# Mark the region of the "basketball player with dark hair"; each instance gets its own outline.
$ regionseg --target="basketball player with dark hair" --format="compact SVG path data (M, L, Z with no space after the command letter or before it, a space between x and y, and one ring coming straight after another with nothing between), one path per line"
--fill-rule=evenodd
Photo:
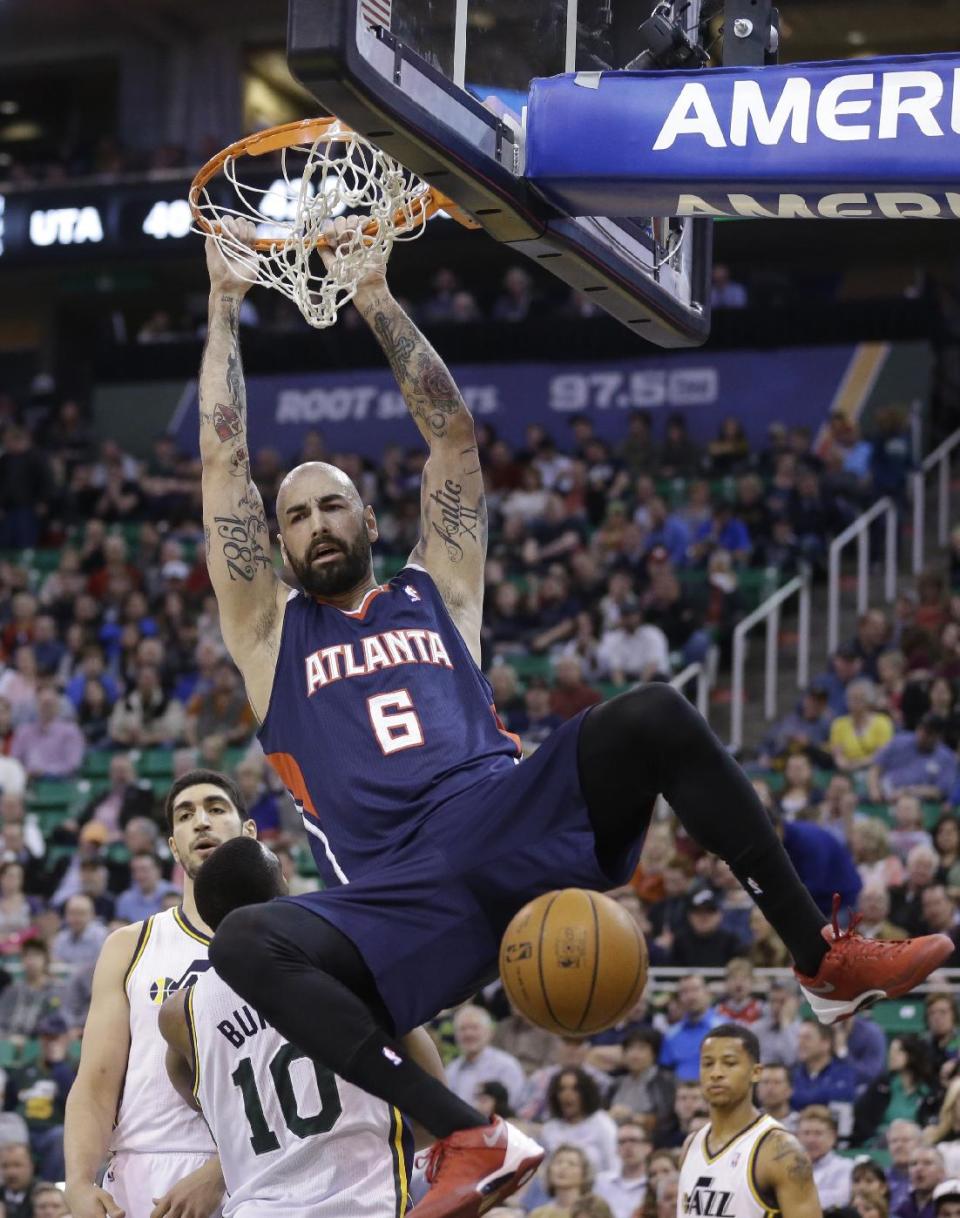
M540 1150L498 1118L492 1124L411 1062L394 1037L473 994L495 974L499 940L509 920L526 901L548 890L573 886L603 891L624 883L633 871L657 794L663 794L694 839L726 860L791 950L810 1002L826 1022L846 1017L871 1000L912 989L954 949L946 936L879 944L828 926L792 867L749 781L686 699L664 683L641 686L571 719L522 764L517 740L504 731L479 664L486 533L483 479L472 418L441 359L388 291L384 266L367 274L353 301L380 344L429 452L422 479L420 538L403 570L383 587L375 581L370 548L377 538L376 516L341 469L316 461L296 467L283 479L276 505L282 554L301 585L295 592L274 574L263 502L250 475L238 327L241 301L250 284L211 240L206 245L211 286L208 339L200 373L200 439L207 559L227 646L243 674L265 752L300 808L325 890L236 911L223 921L211 950L215 970L290 1041L343 1077L398 1107L440 1139L429 1169L432 1187L417 1209L421 1218L480 1214L519 1185ZM251 223L226 221L237 238L252 240Z
M78 1073L67 1101L64 1138L67 1200L74 1218L145 1218L219 1214L224 1186L215 1144L203 1120L184 1106L164 1071L164 1047L156 1023L166 993L190 987L207 968L210 930L197 911L193 882L207 856L235 837L255 838L256 827L235 784L219 772L197 769L185 774L170 787L165 803L170 849L185 871L183 904L114 931L105 941L97 963ZM110 1152L102 1187L94 1181Z
M810 1159L796 1138L769 1116L758 1111L753 1104L753 1090L761 1074L758 1037L740 1024L721 1024L709 1031L700 1050L700 1085L708 1106L709 1123L686 1139L681 1165L678 1213L682 1215L734 1215L738 1218L764 1218L776 1211L784 1218L822 1218Z
M172 1083L187 1103L204 1115L217 1145L227 1193L223 1218L341 1218L349 1214L403 1215L407 1207L411 1149L409 1131L396 1109L339 1079L317 1062L308 1062L211 970L189 990L173 993L160 1012L160 1030L167 1043L166 1067ZM277 856L253 839L238 838L221 846L201 868L195 883L195 897L201 917L214 931L233 909L259 904L287 892ZM442 1077L439 1055L433 1047L434 1071Z

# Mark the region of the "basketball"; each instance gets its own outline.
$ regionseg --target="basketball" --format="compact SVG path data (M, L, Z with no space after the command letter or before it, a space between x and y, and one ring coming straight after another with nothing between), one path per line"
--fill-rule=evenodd
M527 904L515 915L502 938L499 961L501 979L511 1003L535 1025L561 1035L592 1035L614 1025L630 1011L645 987L648 969L648 954L645 941L633 918L615 901L599 893L573 888L546 893Z

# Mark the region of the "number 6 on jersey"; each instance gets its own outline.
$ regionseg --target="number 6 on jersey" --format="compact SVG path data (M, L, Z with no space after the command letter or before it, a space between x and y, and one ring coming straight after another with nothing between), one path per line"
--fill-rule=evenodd
M405 749L421 746L425 743L422 728L409 692L405 689L398 691L372 696L367 699L368 710L375 735L384 755L389 755Z

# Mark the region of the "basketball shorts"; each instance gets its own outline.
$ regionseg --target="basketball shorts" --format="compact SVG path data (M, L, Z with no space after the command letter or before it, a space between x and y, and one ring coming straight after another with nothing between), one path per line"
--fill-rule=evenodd
M148 1218L155 1206L155 1200L161 1198L176 1184L209 1161L210 1152L199 1154L176 1153L156 1154L119 1151L113 1154L108 1164L101 1186L125 1212L125 1218ZM210 1218L220 1218L222 1207L211 1212Z
M581 714L559 727L531 757L452 796L423 823L414 840L345 885L287 899L332 923L355 944L371 971L399 1036L433 1018L439 1011L466 1000L496 976L500 938L510 920L524 904L543 893L568 886L603 891L626 883L635 868L642 843L642 829L621 857L604 869L596 858L594 836L579 779L577 759Z

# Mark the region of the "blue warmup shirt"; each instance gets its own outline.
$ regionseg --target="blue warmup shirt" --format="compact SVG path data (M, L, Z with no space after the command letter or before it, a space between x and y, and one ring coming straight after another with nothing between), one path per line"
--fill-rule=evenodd
M813 824L787 821L784 825L783 845L801 880L822 912L827 915L831 913L833 893L839 892L843 906L854 908L862 885L862 881L848 849L829 831Z

